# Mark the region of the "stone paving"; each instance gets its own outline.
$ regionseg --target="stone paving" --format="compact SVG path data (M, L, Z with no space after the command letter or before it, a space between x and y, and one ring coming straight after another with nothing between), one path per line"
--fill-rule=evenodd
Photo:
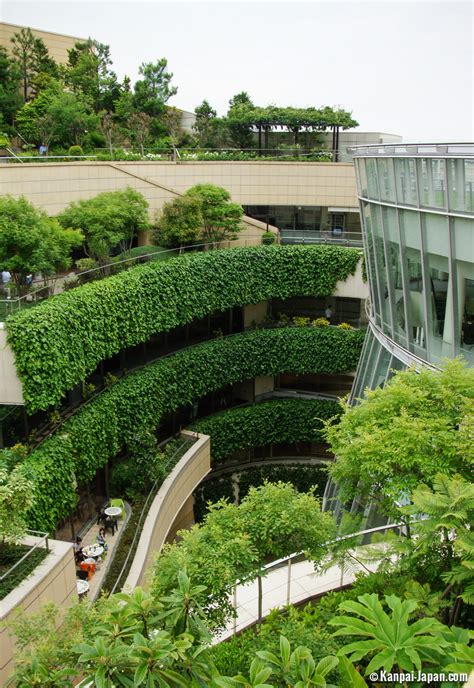
M127 514L125 518L118 518L117 522L118 528L113 536L109 530L106 531L106 540L108 547L107 554L102 556L102 561L99 561L94 574L89 581L90 589L87 597L91 600L96 599L100 594L101 586L114 555L116 549L122 533L128 519L128 509L126 508ZM97 525L95 521L87 532L82 535L82 545L86 546L97 543L97 536L102 524Z

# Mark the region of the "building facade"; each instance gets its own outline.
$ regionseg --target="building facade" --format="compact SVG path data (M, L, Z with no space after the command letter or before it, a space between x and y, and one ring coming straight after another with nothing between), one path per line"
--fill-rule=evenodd
M363 146L353 150L370 297L367 307L369 328L351 397L353 402L362 396L366 387L373 389L382 384L396 370L412 365L427 365L434 368L440 368L444 359L462 356L474 366L474 144L426 145L401 145Z

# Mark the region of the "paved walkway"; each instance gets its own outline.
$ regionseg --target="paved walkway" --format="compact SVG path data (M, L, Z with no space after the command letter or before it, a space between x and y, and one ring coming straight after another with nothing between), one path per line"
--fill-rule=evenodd
M106 539L108 547L107 553L98 564L96 571L89 581L90 589L88 595L89 600L94 600L99 596L102 584L113 557L125 525L128 519L120 518L117 520L118 528L113 537L108 529L106 532ZM84 547L96 543L98 534L102 524L97 525L95 522L82 537Z
M296 563L292 563L290 567L286 564L279 568L271 570L262 580L262 612L264 617L273 609L282 607L289 603L298 604L318 595L351 583L355 580L355 575L360 569L345 574L341 580L341 570L337 565L322 574L315 573L313 564L307 560ZM236 595L232 603L237 602L237 618L231 621L223 632L216 637L214 642L219 642L228 638L236 632L240 631L256 622L258 615L258 583L255 581L249 584L237 586ZM377 563L365 566L374 572L377 567Z

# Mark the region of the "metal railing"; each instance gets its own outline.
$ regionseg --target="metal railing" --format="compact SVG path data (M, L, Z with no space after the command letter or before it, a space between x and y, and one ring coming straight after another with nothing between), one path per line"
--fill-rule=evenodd
M0 582L1 582L11 575L14 570L24 561L38 548L44 544L46 551L49 552L49 533L27 529L27 535L31 535L35 537L40 537L39 541L32 546L23 556L2 575L0 577Z
M243 161L261 160L278 161L290 161L331 162L343 151L327 150L318 150L314 147L263 148L234 148L230 147L212 148L144 148L143 153L126 146L113 148L111 153L109 148L95 149L94 154L72 155L67 154L61 155L32 155L17 153L8 148L9 155L0 157L0 162L9 163L34 162L42 163L47 162L72 162L80 160L105 162L112 161L172 161L176 162L216 160Z
M398 156L409 157L432 157L436 158L451 157L470 157L474 156L474 143L469 142L467 143L398 143L376 144L368 144L357 146L347 148L347 152L355 157L394 157Z
M247 235L246 237L218 242L202 242L179 248L161 249L138 256L134 256L79 272L72 271L64 275L57 275L51 278L44 278L42 286L31 290L21 296L11 297L11 291L17 288L10 282L5 285L0 284L0 293L5 292L10 295L5 298L0 298L0 322L17 310L31 306L49 297L92 281L97 281L144 263L153 261L169 253L169 257L182 255L188 252L202 251L208 249L225 249L232 248L232 244L239 242L239 246L247 247L261 244L261 235Z
M314 569L309 568L313 564L306 559L303 552L298 552L272 562L262 567L264 574L251 584L236 582L233 595L233 605L236 612L236 616L219 637L219 641L249 626L260 622L265 615L273 608L280 607L293 603L303 602L321 594L343 587L353 582L354 575L344 581L345 571L335 560L332 574L324 581L321 575L315 574ZM376 534L399 529L401 534L405 524L397 523L370 528L336 538L326 543L327 547L342 541L359 538L360 542L356 545L359 549L371 544L372 536ZM262 579L268 583L271 579L274 572L278 572L284 568L288 569L284 580L281 575L273 575L273 583L267 585L266 596L271 600L268 605L268 610L264 612L265 598L263 591ZM371 570L361 564L353 568L360 570ZM294 573L299 564L303 571ZM249 605L256 610L249 615ZM360 561L359 551L355 563ZM239 592L242 602L238 602ZM304 585L300 582L307 578ZM239 610L242 616L239 622ZM298 582L297 589L292 589Z
M126 572L127 572L131 565L133 557L134 557L145 519L148 514L148 508L151 502L155 497L158 489L164 481L168 474L165 477L161 476L157 478L150 490L141 511L132 542L129 547L127 555L121 569L109 594L114 594ZM183 450L183 447L190 447L194 443L196 438L186 437L182 441L172 455L166 462L165 467L166 471L170 466L174 467L174 462L179 453ZM168 443L176 439L175 434L161 442L157 447L161 448Z
M328 231L308 230L286 229L280 229L281 243L284 244L333 244L351 246L359 248L363 246L363 240L361 232L340 232Z

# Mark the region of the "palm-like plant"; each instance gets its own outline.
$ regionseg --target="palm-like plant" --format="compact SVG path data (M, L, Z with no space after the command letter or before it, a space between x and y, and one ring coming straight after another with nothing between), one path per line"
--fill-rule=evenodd
M450 643L439 634L444 627L436 619L430 618L419 619L413 623L409 622L410 617L417 608L417 602L413 600L401 600L394 595L385 596L386 605L393 611L390 615L385 612L377 594L366 594L358 597L358 601L344 601L338 608L355 616L346 615L335 617L328 622L331 625L340 627L333 635L342 635L363 636L364 640L360 639L341 648L340 653L348 655L351 662L357 662L367 656L371 658L366 670L367 675L381 668L390 671L395 668L406 671L420 670L424 662L431 662L435 653L441 653Z

